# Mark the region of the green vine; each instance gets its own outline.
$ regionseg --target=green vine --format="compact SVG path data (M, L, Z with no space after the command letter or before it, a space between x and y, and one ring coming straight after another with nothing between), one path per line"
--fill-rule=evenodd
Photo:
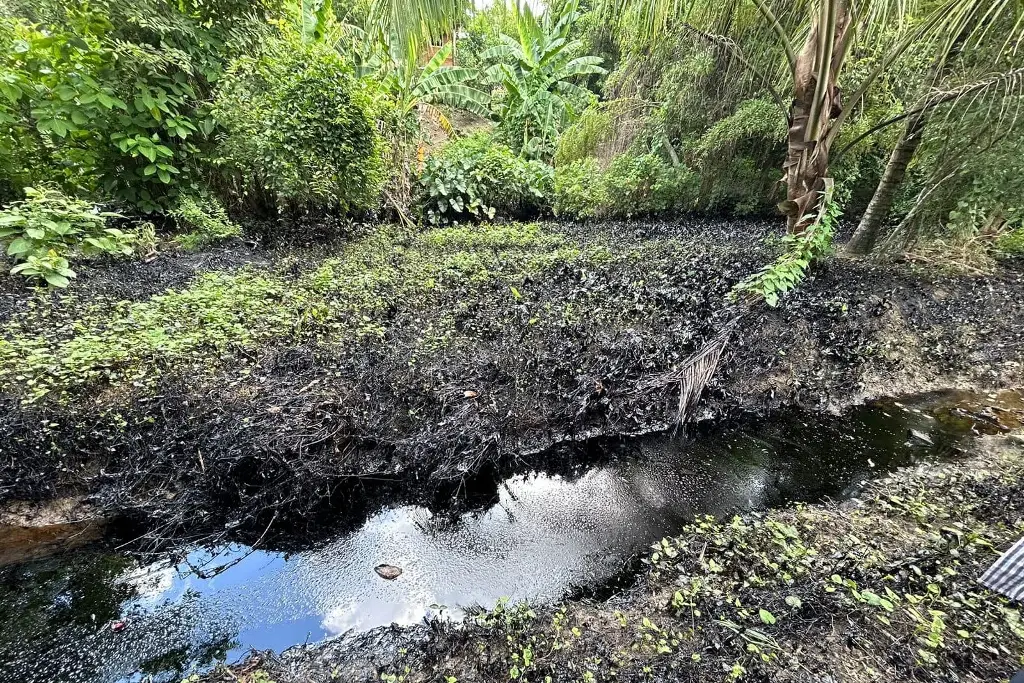
M828 253L831 249L838 219L842 211L834 199L834 186L830 179L822 193L819 215L804 232L788 234L782 239L786 248L783 254L772 263L738 283L733 290L733 298L748 294L762 297L769 306L776 307L782 295L792 290L804 279L811 264Z

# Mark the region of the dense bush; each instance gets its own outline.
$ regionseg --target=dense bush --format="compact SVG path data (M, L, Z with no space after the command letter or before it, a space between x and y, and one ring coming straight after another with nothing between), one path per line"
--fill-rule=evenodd
M29 187L25 189L26 200L14 202L0 214L0 245L4 245L6 254L17 263L10 272L34 279L42 279L51 286L66 287L75 275L69 264L69 256L126 255L133 253L134 236L106 225L106 219L118 214L102 212L86 202L69 198L54 189L38 189Z
M257 16L262 3L178 3L155 2L143 4L118 1L98 3L13 2L12 9L21 18L0 18L0 186L8 196L24 187L44 183L56 184L66 192L103 201L116 200L146 212L162 211L173 205L180 190L194 185L206 166L215 124L208 107L211 83L218 79L227 51L225 34L240 35L239 26Z
M615 132L611 114L608 110L595 107L588 109L570 126L560 135L553 162L557 166L563 166L588 157L594 156L601 144L609 140Z
M786 121L778 107L769 98L754 98L740 102L735 110L709 127L703 134L684 145L686 155L701 176L700 209L710 211L724 211L741 215L772 210L780 197L776 196L780 174L778 170L785 156Z
M682 166L674 167L653 154L639 155L621 155L612 162L605 175L605 180L611 213L615 215L632 215L655 214L673 210L685 210L691 207L696 194L696 178L690 170Z
M591 158L576 161L556 168L554 179L553 211L559 217L592 218L598 217L609 206L608 196L602 172L596 160Z
M528 218L538 215L546 209L552 189L553 172L550 167L542 163L517 156L506 146L494 143L487 135L478 134L455 141L443 148L441 152L428 158L419 177L419 204L424 217L433 224L470 220L491 219L497 216L516 218Z
M970 237L980 233L1024 229L1024 159L1017 144L999 142L962 165L963 172L947 193L939 193L939 203L943 201L948 205L955 199L956 203L949 213L945 231L957 237Z
M382 178L382 144L371 117L372 98L339 54L324 44L303 42L299 37L287 35L267 41L259 55L243 57L232 63L222 81L214 107L215 116L226 129L217 161L240 179L241 192L289 209L337 208L343 211L371 208L377 200Z
M554 190L554 211L559 216L582 218L605 217L627 217L641 215L655 215L671 211L684 211L692 208L697 196L699 180L692 171L683 166L674 167L654 154L623 154L614 159L607 170L602 172L595 159L584 159L558 168L555 173Z

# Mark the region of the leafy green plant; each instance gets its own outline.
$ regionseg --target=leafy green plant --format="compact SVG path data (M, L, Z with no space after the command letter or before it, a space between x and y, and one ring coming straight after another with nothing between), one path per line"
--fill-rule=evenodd
M193 250L228 239L239 236L242 231L239 225L230 220L222 204L213 197L205 194L194 196L184 196L170 214L175 218L178 228L184 231L175 238L184 249Z
M10 270L11 274L19 274L28 278L45 280L49 285L57 287L65 287L70 283L70 279L76 277L75 272L70 269L68 260L57 255L55 251L51 250L42 255L29 254L24 262L18 264Z
M593 218L599 216L609 204L609 200L602 172L595 159L582 159L556 168L554 178L554 190L553 209L556 216L562 216L580 218Z
M597 99L592 92L574 82L577 77L607 72L601 66L602 58L594 56L578 56L583 50L583 41L569 37L572 27L579 16L577 0L550 6L539 19L527 4L513 3L513 12L518 36L502 35L500 44L484 52L480 57L490 64L486 72L491 81L505 92L505 98L500 103L501 131L507 142L515 149L533 157L550 159L554 152L554 144L559 133L576 118L577 114Z
M497 216L524 218L538 214L545 209L552 189L553 171L545 164L516 156L509 148L492 142L487 136L479 134L450 143L437 155L428 158L419 179L421 210L429 222L436 224L466 220L492 219Z
M810 265L816 260L827 254L832 247L837 223L841 210L833 200L833 186L829 183L826 190L821 195L821 206L818 218L800 233L787 233L782 240L786 250L778 259L736 285L733 291L734 296L749 294L762 297L770 307L777 306L781 296L793 289L803 280Z
M382 86L396 97L399 116L409 116L416 108L431 105L445 105L468 111L483 117L490 117L490 99L488 94L472 86L472 82L477 78L477 73L470 69L445 65L451 56L453 48L450 43L442 46L426 63L421 66L416 42L409 42L403 51L393 40L387 44L386 59L381 60L380 81Z
M106 219L119 214L99 211L89 203L67 197L58 191L46 188L40 189L28 187L24 190L27 199L13 203L0 214L0 245L5 246L6 254L17 262L11 273L44 280L51 286L66 287L75 273L69 268L68 255L79 254L87 257L105 254L112 255L130 255L133 251L134 236L106 225Z
M95 164L96 151L89 149L78 151L76 167L63 166L69 134L81 137L90 122L104 118L113 108L126 107L109 84L102 84L96 79L106 67L109 55L94 35L40 27L22 19L3 17L0 21L0 161L0 170L10 183L21 186L44 180L83 188L95 181L87 170Z
M354 63L357 75L376 79L381 97L387 102L389 117L378 117L379 125L391 148L387 184L383 192L390 203L402 213L411 201L414 161L423 137L423 119L434 120L446 135L454 137L455 127L443 106L465 111L490 119L490 94L478 88L479 72L475 69L448 65L454 50L454 43L444 44L431 55L425 53L431 47L411 35L402 36L394 32L368 31L352 26L345 26L342 32L345 38L334 46Z
M247 193L269 193L268 202L291 209L338 208L344 211L370 208L376 201L382 178L381 142L369 113L371 99L341 56L322 44L304 42L288 31L266 42L260 55L241 57L232 64L222 81L213 111L228 132L221 144L220 164L236 175Z

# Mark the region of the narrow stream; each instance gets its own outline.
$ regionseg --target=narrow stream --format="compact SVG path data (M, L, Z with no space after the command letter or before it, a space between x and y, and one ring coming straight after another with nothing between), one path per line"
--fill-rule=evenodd
M672 532L697 514L715 514L855 495L867 479L892 468L956 455L976 431L988 428L987 409L971 409L965 395L942 393L860 407L839 418L789 411L767 418L707 431L687 440L664 435L608 444L600 463L571 477L526 471L499 483L497 504L455 517L409 506L380 509L356 530L292 555L234 545L190 550L186 562L143 564L100 543L45 559L0 569L0 679L23 682L175 681L220 659L236 660L251 648L276 650L389 624L411 624L436 614L458 617L465 606L492 605L500 598L554 601L571 590L609 580L651 543ZM373 569L384 562L404 572L394 581L383 580Z

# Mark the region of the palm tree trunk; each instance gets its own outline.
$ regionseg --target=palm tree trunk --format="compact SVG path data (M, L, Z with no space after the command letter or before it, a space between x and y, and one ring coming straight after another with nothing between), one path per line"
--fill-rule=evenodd
M850 10L846 0L831 0L821 3L819 15L794 66L794 98L790 109L787 159L783 167L787 189L787 199L778 206L787 217L789 233L800 233L812 222L819 195L824 189L828 171L830 146L827 135L832 119L838 116L842 108L838 78L845 56L846 35L850 27Z
M857 228L845 249L846 254L852 256L865 256L871 253L877 240L881 228L893 205L895 197L905 178L907 169L923 139L923 133L929 117L927 109L907 120L903 135L892 152L883 175L869 204Z

